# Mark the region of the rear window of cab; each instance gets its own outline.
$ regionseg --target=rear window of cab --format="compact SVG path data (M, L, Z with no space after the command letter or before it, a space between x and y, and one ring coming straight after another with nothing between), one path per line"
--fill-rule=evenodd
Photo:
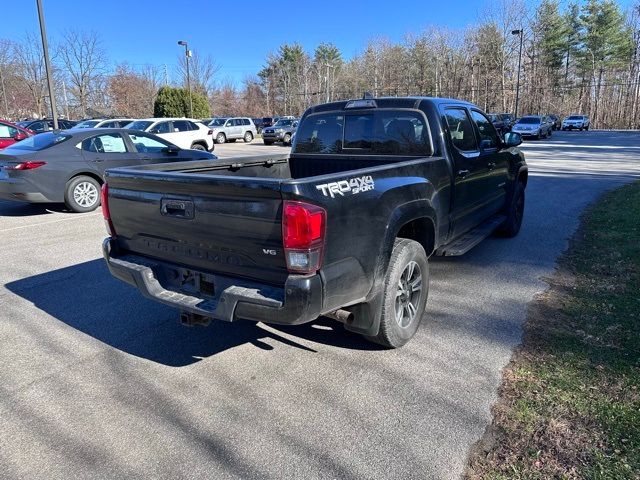
M377 110L371 111L346 113L340 112L321 113L309 115L298 127L294 152L298 154L336 154L341 153L351 155L404 155L417 156L432 155L432 147L425 118L421 112L412 110Z

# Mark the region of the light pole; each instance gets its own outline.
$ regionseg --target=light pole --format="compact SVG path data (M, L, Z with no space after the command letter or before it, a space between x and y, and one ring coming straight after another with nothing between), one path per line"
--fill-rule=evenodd
M519 54L518 59L517 82L516 88L515 111L515 115L516 119L518 117L519 95L520 77L521 63L523 40L523 28L519 29L513 30L511 32L512 35L519 35L520 37Z
M190 80L189 57L190 58L192 54L190 50L188 50L188 43L185 41L178 41L178 45L185 47L186 67L187 71L187 85L189 94L190 114L190 118L193 118L193 109L191 89Z
M54 92L51 68L49 58L45 24L41 0L36 0L38 12L43 49L43 52L45 64L49 95L53 121L54 126L54 130L58 130L58 123L56 102Z

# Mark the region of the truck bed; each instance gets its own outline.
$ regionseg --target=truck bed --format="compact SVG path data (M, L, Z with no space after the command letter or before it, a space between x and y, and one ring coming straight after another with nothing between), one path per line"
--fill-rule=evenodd
M359 249L379 248L379 238L369 233L374 228L384 233L387 212L382 212L379 228L367 219L375 197L385 194L383 190L332 196L324 187L336 182L375 177L377 181L391 181L412 182L431 168L442 170L447 165L442 157L409 158L385 157L380 159L334 156L296 158L285 155L268 155L236 158L229 162L211 161L182 162L123 168L110 170L106 177L109 187L109 205L116 232L116 242L120 251L162 260L171 259L179 265L207 272L225 274L275 285L283 285L289 275L282 246L282 206L284 200L309 202L329 210L327 241L331 248L325 251L325 265L335 257L343 257L344 227L359 233L352 241L360 242ZM350 272L363 273L360 263L355 260Z

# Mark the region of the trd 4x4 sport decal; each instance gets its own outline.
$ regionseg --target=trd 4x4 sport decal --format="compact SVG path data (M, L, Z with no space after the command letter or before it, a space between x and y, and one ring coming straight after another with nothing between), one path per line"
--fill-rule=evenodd
M374 189L374 182L372 176L368 175L368 176L357 177L346 180L324 184L316 185L316 188L321 191L326 196L333 198L337 195L343 196L346 194L357 194L363 192L369 191Z

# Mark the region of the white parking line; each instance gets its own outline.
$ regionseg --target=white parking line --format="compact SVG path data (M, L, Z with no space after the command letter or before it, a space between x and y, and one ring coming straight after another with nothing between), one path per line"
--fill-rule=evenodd
M15 230L52 224L85 218L89 218L100 215L99 213L95 213L91 214L79 215L76 214L71 217L48 221L18 226L4 229L0 229L0 232L6 232Z

